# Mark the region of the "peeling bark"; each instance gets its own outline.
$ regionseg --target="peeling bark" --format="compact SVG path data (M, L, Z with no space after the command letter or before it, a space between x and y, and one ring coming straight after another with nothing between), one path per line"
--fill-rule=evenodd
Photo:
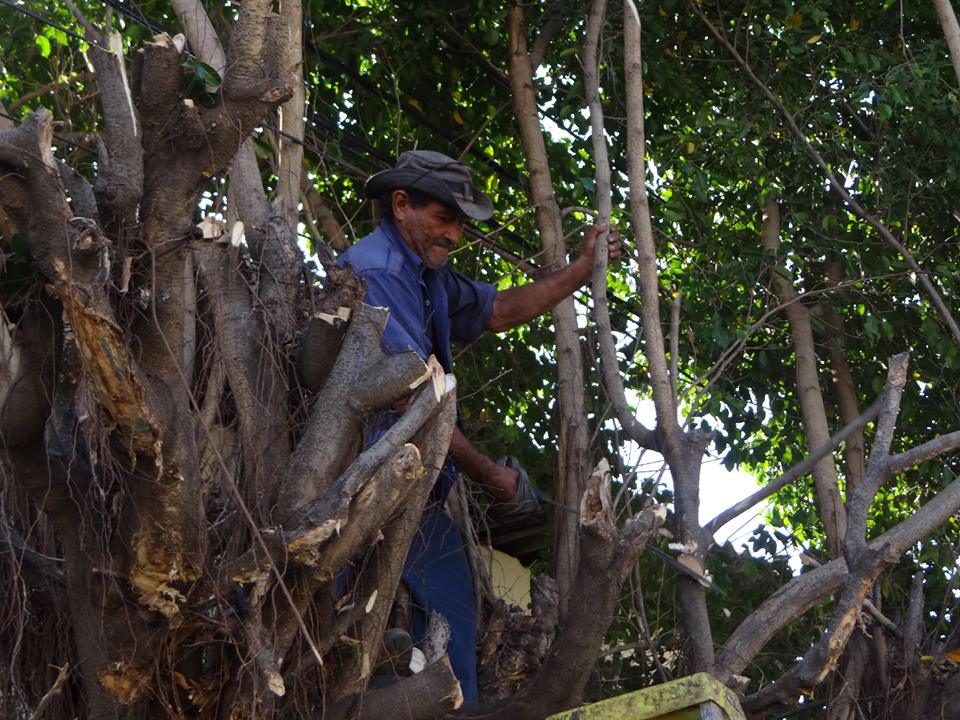
M869 658L869 646L866 638L861 632L857 632L851 639L847 650L845 663L839 678L841 685L839 690L827 709L826 720L854 720L862 716L858 703L862 685Z

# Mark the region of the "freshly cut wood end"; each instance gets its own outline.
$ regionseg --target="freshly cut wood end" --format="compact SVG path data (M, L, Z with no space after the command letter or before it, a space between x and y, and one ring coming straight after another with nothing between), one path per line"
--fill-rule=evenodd
M451 693L446 697L449 697L452 703L452 709L455 710L461 707L464 703L464 699L461 685L454 676L454 681L455 685L451 688ZM448 656L445 656L438 661L448 666L451 674L453 673L449 658Z
M435 396L438 402L443 397L447 390L446 374L444 369L432 354L428 363L431 370Z
M580 508L581 523L593 522L602 512L610 513L612 509L611 476L609 462L603 457L598 463L587 482L586 489L581 499Z
M336 327L339 327L348 322L351 316L351 309L347 307L340 307L333 314L320 311L314 313L313 317Z
M418 647L412 648L411 656L408 667L413 674L421 672L425 669L427 664L425 655Z
M207 215L196 227L201 230L203 239L214 240L221 237L224 233L225 229L225 225L222 221L211 215Z
M285 696L285 685L281 676L275 672L268 672L266 675L268 687L273 694L280 697Z
M230 245L235 248L239 246L245 239L244 224L240 221L236 221L231 230Z
M169 34L165 32L161 32L161 33L154 35L152 39L153 44L169 47L174 45L173 40Z
M431 355L428 359L424 366L424 373L412 382L409 386L409 390L414 390L428 380L432 379L436 398L438 401L443 395L446 388L446 384L443 379L444 370L434 355Z

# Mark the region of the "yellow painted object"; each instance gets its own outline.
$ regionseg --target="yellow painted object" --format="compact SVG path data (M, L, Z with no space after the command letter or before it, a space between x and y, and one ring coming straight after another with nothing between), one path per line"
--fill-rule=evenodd
M548 720L746 720L735 693L705 672L605 700L551 716Z
M481 554L490 574L495 594L500 598L529 612L531 578L529 569L525 567L514 557L495 549L481 546Z

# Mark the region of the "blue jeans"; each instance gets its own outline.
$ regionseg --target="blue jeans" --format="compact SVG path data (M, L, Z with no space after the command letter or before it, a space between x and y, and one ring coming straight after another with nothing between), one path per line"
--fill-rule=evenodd
M419 642L424 636L430 612L435 611L444 616L450 625L451 635L448 647L448 653L452 668L460 683L465 703L478 702L476 655L476 613L472 574L462 533L437 500L439 495L445 497L453 482L444 467L421 521L420 528L411 545L402 577L410 592L413 607L412 632L415 642Z

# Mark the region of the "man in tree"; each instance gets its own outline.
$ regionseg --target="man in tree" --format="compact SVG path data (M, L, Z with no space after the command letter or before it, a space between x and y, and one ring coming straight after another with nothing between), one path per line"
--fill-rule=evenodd
M535 282L501 291L489 284L468 279L446 265L449 253L460 241L466 219L487 220L494 212L490 199L474 187L469 167L440 153L429 151L403 152L394 168L373 175L366 184L366 197L378 200L383 219L376 230L345 252L338 263L350 266L366 282L366 304L388 307L391 312L381 343L388 354L413 349L425 360L434 354L446 372L452 372L451 341L470 342L487 330L498 332L511 329L548 311L591 279L595 244L604 228L590 228L580 253L575 261ZM475 650L476 619L470 569L460 531L442 506L459 473L458 467L483 488L493 504L522 512L536 507L536 499L524 475L476 451L458 426L451 441L447 463L440 475L421 522L421 530L409 552L403 578L413 600L413 632L415 639L422 637L430 611L443 614L452 626L448 653L467 702L477 701ZM371 421L369 442L396 420L396 413L383 413ZM608 233L608 259L614 262L620 255L619 232Z

